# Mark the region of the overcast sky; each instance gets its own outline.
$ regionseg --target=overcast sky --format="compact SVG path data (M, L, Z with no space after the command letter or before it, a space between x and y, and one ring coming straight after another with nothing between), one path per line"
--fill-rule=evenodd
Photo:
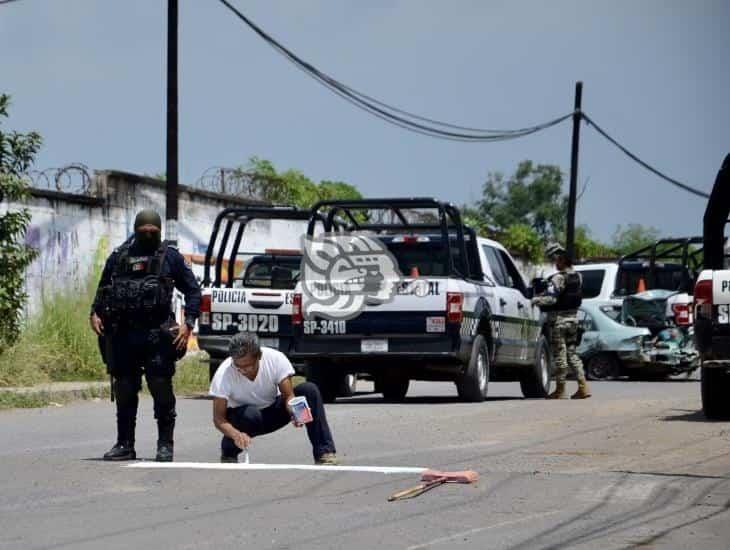
M232 0L247 15L306 60L351 86L390 103L433 118L480 127L518 128L547 120L572 111L575 80L584 81L583 107L587 114L637 154L672 177L708 192L730 144L730 3L726 0L513 1L509 0L392 1ZM241 166L252 154L272 160L278 169L297 168L315 180L327 179L351 182L368 196L434 196L460 204L478 199L488 171L511 173L521 159L559 165L567 175L570 164L571 122L523 139L495 144L467 144L437 140L395 128L349 105L294 68L240 22L217 0L180 0L180 135L181 183L193 183L209 166ZM141 173L162 173L165 165L165 88L166 0L21 0L0 6L0 91L14 96L7 128L39 131L45 138L38 169L80 161L95 169L119 169ZM638 223L656 226L666 236L700 232L705 200L677 189L643 170L584 124L581 130L579 181L589 185L578 206L578 223L587 224L598 238L609 239L617 224Z

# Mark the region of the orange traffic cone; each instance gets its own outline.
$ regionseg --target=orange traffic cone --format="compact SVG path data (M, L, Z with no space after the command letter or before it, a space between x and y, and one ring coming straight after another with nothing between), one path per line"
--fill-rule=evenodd
M647 290L645 281L643 277L642 276L639 280L636 293L639 293L644 292Z

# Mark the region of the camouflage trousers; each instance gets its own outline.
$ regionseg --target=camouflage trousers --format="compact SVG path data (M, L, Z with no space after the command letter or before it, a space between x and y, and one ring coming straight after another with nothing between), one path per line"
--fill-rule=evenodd
M577 335L578 325L576 317L558 317L551 320L550 333L550 339L551 353L554 361L555 369L555 378L557 382L565 382L569 366L578 380L584 380L585 376L582 362L576 351L577 345Z

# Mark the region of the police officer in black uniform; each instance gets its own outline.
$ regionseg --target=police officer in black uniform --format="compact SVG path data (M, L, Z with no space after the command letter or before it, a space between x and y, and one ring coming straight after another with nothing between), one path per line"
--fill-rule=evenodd
M173 434L176 414L172 380L175 370L175 361L184 355L188 339L199 313L201 295L199 286L192 272L177 249L161 241L161 218L155 211L147 209L139 212L135 219L133 236L114 251L106 261L90 316L91 327L100 338L102 353L113 382L113 396L116 400L117 414L117 442L104 456L104 460L134 460L136 456L134 444L139 391L143 372L154 403L154 415L158 423L157 461L173 461ZM175 287L185 295L185 323L177 327L170 307Z

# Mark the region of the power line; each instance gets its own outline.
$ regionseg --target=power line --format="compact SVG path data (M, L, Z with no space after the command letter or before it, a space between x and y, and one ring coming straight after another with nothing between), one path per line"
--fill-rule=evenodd
M582 112L582 118L600 134L630 158L651 172L668 182L680 188L697 196L705 198L709 198L709 194L685 184L666 175L644 161L621 144L593 121L588 115Z
M419 115L386 103L351 87L339 81L298 56L275 39L235 7L227 0L219 0L225 6L268 44L307 75L353 105L384 121L409 131L436 138L464 142L494 142L520 138L552 127L572 117L573 112L534 126L511 130L478 128L458 125ZM664 174L641 159L613 138L584 113L580 111L580 116L599 133L633 160L662 179L684 190L701 197L708 198L708 194L676 180Z
M526 136L551 127L571 117L571 113L535 126L513 130L501 130L474 128L452 124L421 116L387 104L344 84L305 61L277 41L226 0L219 0L231 11L266 42L301 70L350 103L387 122L408 130L438 138L469 142L483 142L502 141ZM468 133L445 130L443 128L462 130ZM414 120L431 124L423 124Z

